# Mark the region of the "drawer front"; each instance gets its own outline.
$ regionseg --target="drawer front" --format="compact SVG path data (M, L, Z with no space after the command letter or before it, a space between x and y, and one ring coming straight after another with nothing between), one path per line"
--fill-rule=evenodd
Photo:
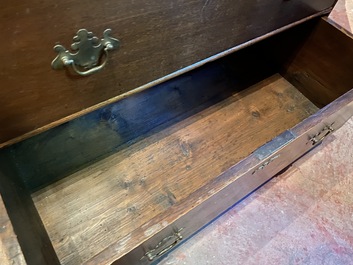
M289 1L281 0L259 1L255 0L239 1L166 1L90 1L83 4L82 1L22 1L6 1L1 11L0 26L3 38L0 56L2 62L0 72L0 147L11 143L10 140L25 134L29 136L71 119L74 113L83 114L85 109L108 100L118 100L118 96L132 90L139 91L188 70L186 67L226 51L231 48L297 21L316 14L331 7L335 0L295 0ZM101 39L104 29L112 28L112 35L121 41L120 49L109 54L108 63L101 72L86 77L79 77L70 70L51 70L51 62L56 55L52 47L59 43L67 48L71 46L73 36L80 28L85 28Z

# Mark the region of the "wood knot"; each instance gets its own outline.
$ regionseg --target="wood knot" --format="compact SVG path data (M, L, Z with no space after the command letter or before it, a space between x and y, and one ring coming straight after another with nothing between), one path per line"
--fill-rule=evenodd
M181 140L179 143L180 148L182 153L185 157L189 157L191 154L191 148L190 144L189 144L186 142Z
M257 111L252 111L251 114L253 117L258 118L262 115Z

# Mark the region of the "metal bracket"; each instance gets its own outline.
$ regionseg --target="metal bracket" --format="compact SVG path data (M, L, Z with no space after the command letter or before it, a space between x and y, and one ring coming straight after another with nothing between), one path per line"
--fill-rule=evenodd
M165 238L161 241L152 249L145 253L145 255L140 259L142 260L146 257L149 261L153 261L156 257L159 257L166 253L178 244L183 238L182 234L181 236L181 231L184 229L182 228L175 232L171 235ZM171 244L166 244L169 243Z
M334 131L334 128L332 127L334 123L335 122L331 123L333 124L327 125L320 131L316 134L310 138L309 143L310 141L312 145L316 145L316 144L321 142L330 134Z
M54 46L54 50L58 53L57 57L52 61L52 68L56 70L62 69L66 66L72 66L75 72L80 75L85 76L92 74L102 69L106 64L108 56L108 51L110 51L118 48L120 44L120 40L110 37L111 29L106 29L103 33L103 38L99 39L85 29L80 29L77 34L73 39L73 43L71 46L72 50L76 53L72 53L63 46L59 45ZM103 61L99 66L98 64L101 60L103 53L105 57Z

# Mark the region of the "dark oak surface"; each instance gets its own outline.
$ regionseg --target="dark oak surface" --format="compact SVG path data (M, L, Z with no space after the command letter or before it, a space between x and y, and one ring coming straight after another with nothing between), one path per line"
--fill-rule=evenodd
M0 58L2 62L0 69L0 147L9 140L35 130L39 132L42 127L96 104L129 91L208 57L295 21L314 14L332 6L335 0L315 0L285 1L281 0L259 1L254 0L240 1L221 0L217 1L112 1L91 1L87 2L67 0L63 1L22 1L17 0L3 2L0 14L0 30L4 38L1 45ZM112 52L106 69L96 75L84 78L73 76L67 71L53 71L50 66L51 61L56 55L52 49L55 44L60 43L67 47L71 44L71 39L79 28L86 28L100 37L104 29L112 27L113 35L121 40L121 50Z

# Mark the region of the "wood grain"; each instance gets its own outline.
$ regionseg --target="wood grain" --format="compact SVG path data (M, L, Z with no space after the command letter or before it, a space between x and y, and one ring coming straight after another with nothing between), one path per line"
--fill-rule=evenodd
M123 150L33 194L33 198L60 259L63 264L77 264L86 261L114 242L129 235L133 230L143 225L150 228L142 237L147 237L153 232L153 224L145 224L150 219L176 204L238 162L260 146L317 111L316 107L279 75L275 75L214 105L158 133L132 145L127 149ZM140 237L127 240L127 244L118 251L131 248L140 242Z
M213 1L179 1L175 2L155 1L90 1L84 4L79 1L68 0L62 1L45 1L33 0L24 2L19 0L7 1L3 3L0 18L0 30L6 39L2 42L0 74L0 143L4 143L16 137L35 130L41 131L42 127L96 104L136 88L230 48L333 6L334 0L285 1L274 0L263 2L252 0L234 2L229 0ZM71 44L71 39L79 28L86 28L100 36L105 28L113 28L113 34L121 40L122 45L120 51L112 53L106 69L96 75L84 78L71 75L69 71L55 71L51 69L50 64L55 55L52 49L55 44L60 43L67 47Z

